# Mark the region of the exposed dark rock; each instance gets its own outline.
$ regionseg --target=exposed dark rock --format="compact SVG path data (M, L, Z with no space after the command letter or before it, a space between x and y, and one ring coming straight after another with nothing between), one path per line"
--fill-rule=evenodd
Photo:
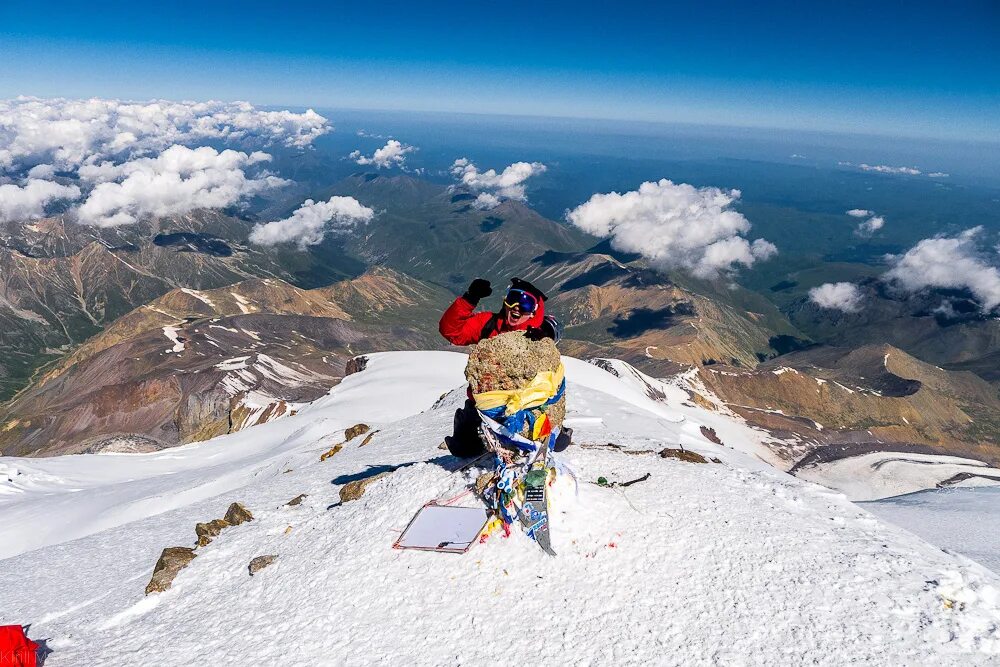
M363 423L359 423L345 430L345 442L347 442L358 436L370 431L370 426Z
M302 502L309 494L300 494L291 500L285 505L290 506L297 506L302 503Z
M658 454L663 458L673 458L692 463L708 463L707 459L701 455L688 450L665 448Z
M256 573L272 564L279 556L275 554L273 555L263 555L253 558L250 562L248 568L250 577L254 576Z
M359 446L363 447L369 444L375 435L380 431L377 430L373 431L369 434L367 436L364 440Z
M352 358L345 364L345 377L361 371L365 370L368 361L368 357L361 355Z
M220 534L222 530L231 524L224 519L215 519L209 522L196 524L195 530L198 538L197 542L199 547L203 547L211 543L212 539Z
M712 442L719 445L725 445L718 436L714 428L709 427L702 425L700 429L701 434L707 439Z
M163 550L156 564L150 581L145 590L146 595L155 592L162 592L168 590L177 574L191 562L196 556L193 548L181 547L168 547Z
M343 443L336 445L321 455L320 460L322 462L335 455L341 451L343 447Z
M254 518L251 512L240 503L234 502L229 507L224 517L224 521L228 522L229 525L239 525L245 522L252 521Z
M356 500L362 497L370 484L391 474L394 471L387 471L362 479L353 481L346 484L340 489L339 495L342 503Z

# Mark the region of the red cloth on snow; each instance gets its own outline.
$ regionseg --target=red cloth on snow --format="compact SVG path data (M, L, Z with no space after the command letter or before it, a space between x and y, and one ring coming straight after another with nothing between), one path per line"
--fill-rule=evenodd
M439 331L447 340L456 345L471 345L479 342L483 337L483 330L486 325L496 314L489 312L474 312L475 307L463 297L458 297L448 309L443 314L439 323ZM491 327L484 338L490 338L502 333L519 330L523 331L530 327L540 327L544 319L544 300L539 299L538 307L532 317L526 322L512 327L507 324L506 317L502 317L496 327Z
M20 625L8 625L0 627L0 667L36 667L36 651L40 645L28 639Z

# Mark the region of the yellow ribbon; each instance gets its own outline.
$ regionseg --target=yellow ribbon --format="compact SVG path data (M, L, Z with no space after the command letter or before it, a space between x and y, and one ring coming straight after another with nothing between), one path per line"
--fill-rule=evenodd
M474 394L473 397L479 410L488 410L505 405L505 415L511 415L521 410L537 407L543 404L557 393L562 383L564 375L564 368L561 363L555 371L545 371L538 373L532 381L524 388L513 390L497 390Z

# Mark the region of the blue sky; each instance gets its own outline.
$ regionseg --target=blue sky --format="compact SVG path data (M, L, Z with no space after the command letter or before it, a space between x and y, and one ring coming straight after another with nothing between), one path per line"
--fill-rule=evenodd
M914 1L729 3L691 0L684 3L425 3L368 2L334 3L133 3L3 3L0 7L0 95L245 100L260 104L588 117L789 128L1000 141L1000 2L990 0L946 3Z

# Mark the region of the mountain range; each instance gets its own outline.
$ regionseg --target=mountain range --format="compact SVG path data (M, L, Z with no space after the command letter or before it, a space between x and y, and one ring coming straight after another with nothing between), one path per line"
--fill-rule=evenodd
M882 293L882 306L863 316L832 315L794 297L769 298L725 280L699 280L680 272L655 271L644 260L540 215L520 201L506 201L491 210L477 209L470 192L403 175L362 174L347 177L317 196L348 195L379 212L375 221L353 235L331 235L303 252L289 245L262 250L247 241L255 221L232 212L200 211L184 216L154 219L126 228L89 228L54 218L4 227L0 251L5 360L0 370L9 401L0 408L0 448L7 454L47 455L80 451L151 450L209 438L289 414L330 389L345 375L344 363L356 354L393 349L432 349L446 346L435 330L440 313L474 276L491 279L498 294L511 275L529 279L551 295L547 307L564 323L563 353L576 357L622 359L654 377L681 377L694 402L728 413L769 432L776 461L785 468L873 451L902 451L959 456L995 465L1000 459L1000 403L990 360L999 352L995 321L978 316L944 327L918 298ZM497 293L482 306L498 305Z

